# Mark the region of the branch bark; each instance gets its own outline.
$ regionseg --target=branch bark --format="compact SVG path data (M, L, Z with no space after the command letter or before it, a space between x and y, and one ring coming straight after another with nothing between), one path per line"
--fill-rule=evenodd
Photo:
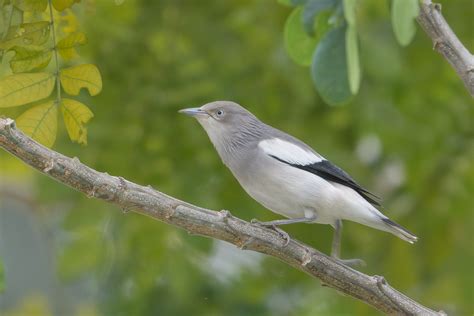
M474 57L461 42L452 30L441 13L441 5L434 3L430 0L423 0L420 5L420 13L417 19L418 22L433 42L433 48L441 54L442 54L455 70L464 83L471 96L474 97Z
M152 188L139 185L119 177L111 176L106 173L99 172L83 164L76 158L70 158L43 146L34 141L16 128L13 120L6 118L0 118L0 146L32 167L56 180L85 194L91 198L97 198L116 205L123 209L130 210L184 229L190 233L222 240L233 244L242 249L252 250L272 256L299 270L321 280L323 284L360 300L387 314L406 315L440 315L444 312L436 312L416 302L393 288L380 276L369 276L348 267L326 255L300 242L293 239L286 245L286 240L273 230L255 225L233 216L227 211L214 211L198 207L169 196Z

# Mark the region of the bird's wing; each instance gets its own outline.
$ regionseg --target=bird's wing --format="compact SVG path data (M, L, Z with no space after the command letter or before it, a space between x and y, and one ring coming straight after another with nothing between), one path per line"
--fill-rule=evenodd
M376 206L380 206L379 198L355 182L346 172L315 152L309 149L279 138L261 140L258 145L267 155L281 162L289 165L312 173L326 180L338 183L344 185L353 189L366 200L370 203Z

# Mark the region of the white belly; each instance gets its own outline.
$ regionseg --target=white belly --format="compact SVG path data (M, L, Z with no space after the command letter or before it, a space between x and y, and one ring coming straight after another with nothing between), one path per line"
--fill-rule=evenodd
M316 218L315 223L333 224L337 218L332 212L333 206L336 202L337 190L332 184L321 178L306 171L282 164L275 168L269 167L260 169L248 174L245 178L238 179L242 186L250 196L270 210L283 216L290 218L295 218L310 217L313 213Z

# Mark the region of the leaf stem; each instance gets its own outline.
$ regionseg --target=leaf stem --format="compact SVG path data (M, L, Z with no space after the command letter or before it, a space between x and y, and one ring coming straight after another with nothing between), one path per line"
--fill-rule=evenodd
M59 62L57 49L56 34L52 4L52 0L48 0L50 15L51 27L52 31L53 45L54 55L56 70L56 85L57 91L56 102L58 106L61 104L61 90L59 73L60 71L59 66Z

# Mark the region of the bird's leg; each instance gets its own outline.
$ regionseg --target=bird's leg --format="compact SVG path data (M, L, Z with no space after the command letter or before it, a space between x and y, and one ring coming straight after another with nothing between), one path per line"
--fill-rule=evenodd
M251 222L254 223L258 224L262 226L270 226L268 227L275 226L286 225L290 224L301 223L306 223L313 222L315 219L314 215L313 217L307 217L288 219L284 219L269 221L265 222L261 222L255 219L252 219Z
M351 266L364 266L366 265L364 261L360 259L340 259L340 246L341 242L342 226L342 220L338 219L339 220L336 220L334 228L335 228L331 252L331 257L332 257L346 265Z
M334 229L335 229L333 237L331 252L331 256L335 258L340 258L340 244L342 229L342 222L339 218L335 223Z

